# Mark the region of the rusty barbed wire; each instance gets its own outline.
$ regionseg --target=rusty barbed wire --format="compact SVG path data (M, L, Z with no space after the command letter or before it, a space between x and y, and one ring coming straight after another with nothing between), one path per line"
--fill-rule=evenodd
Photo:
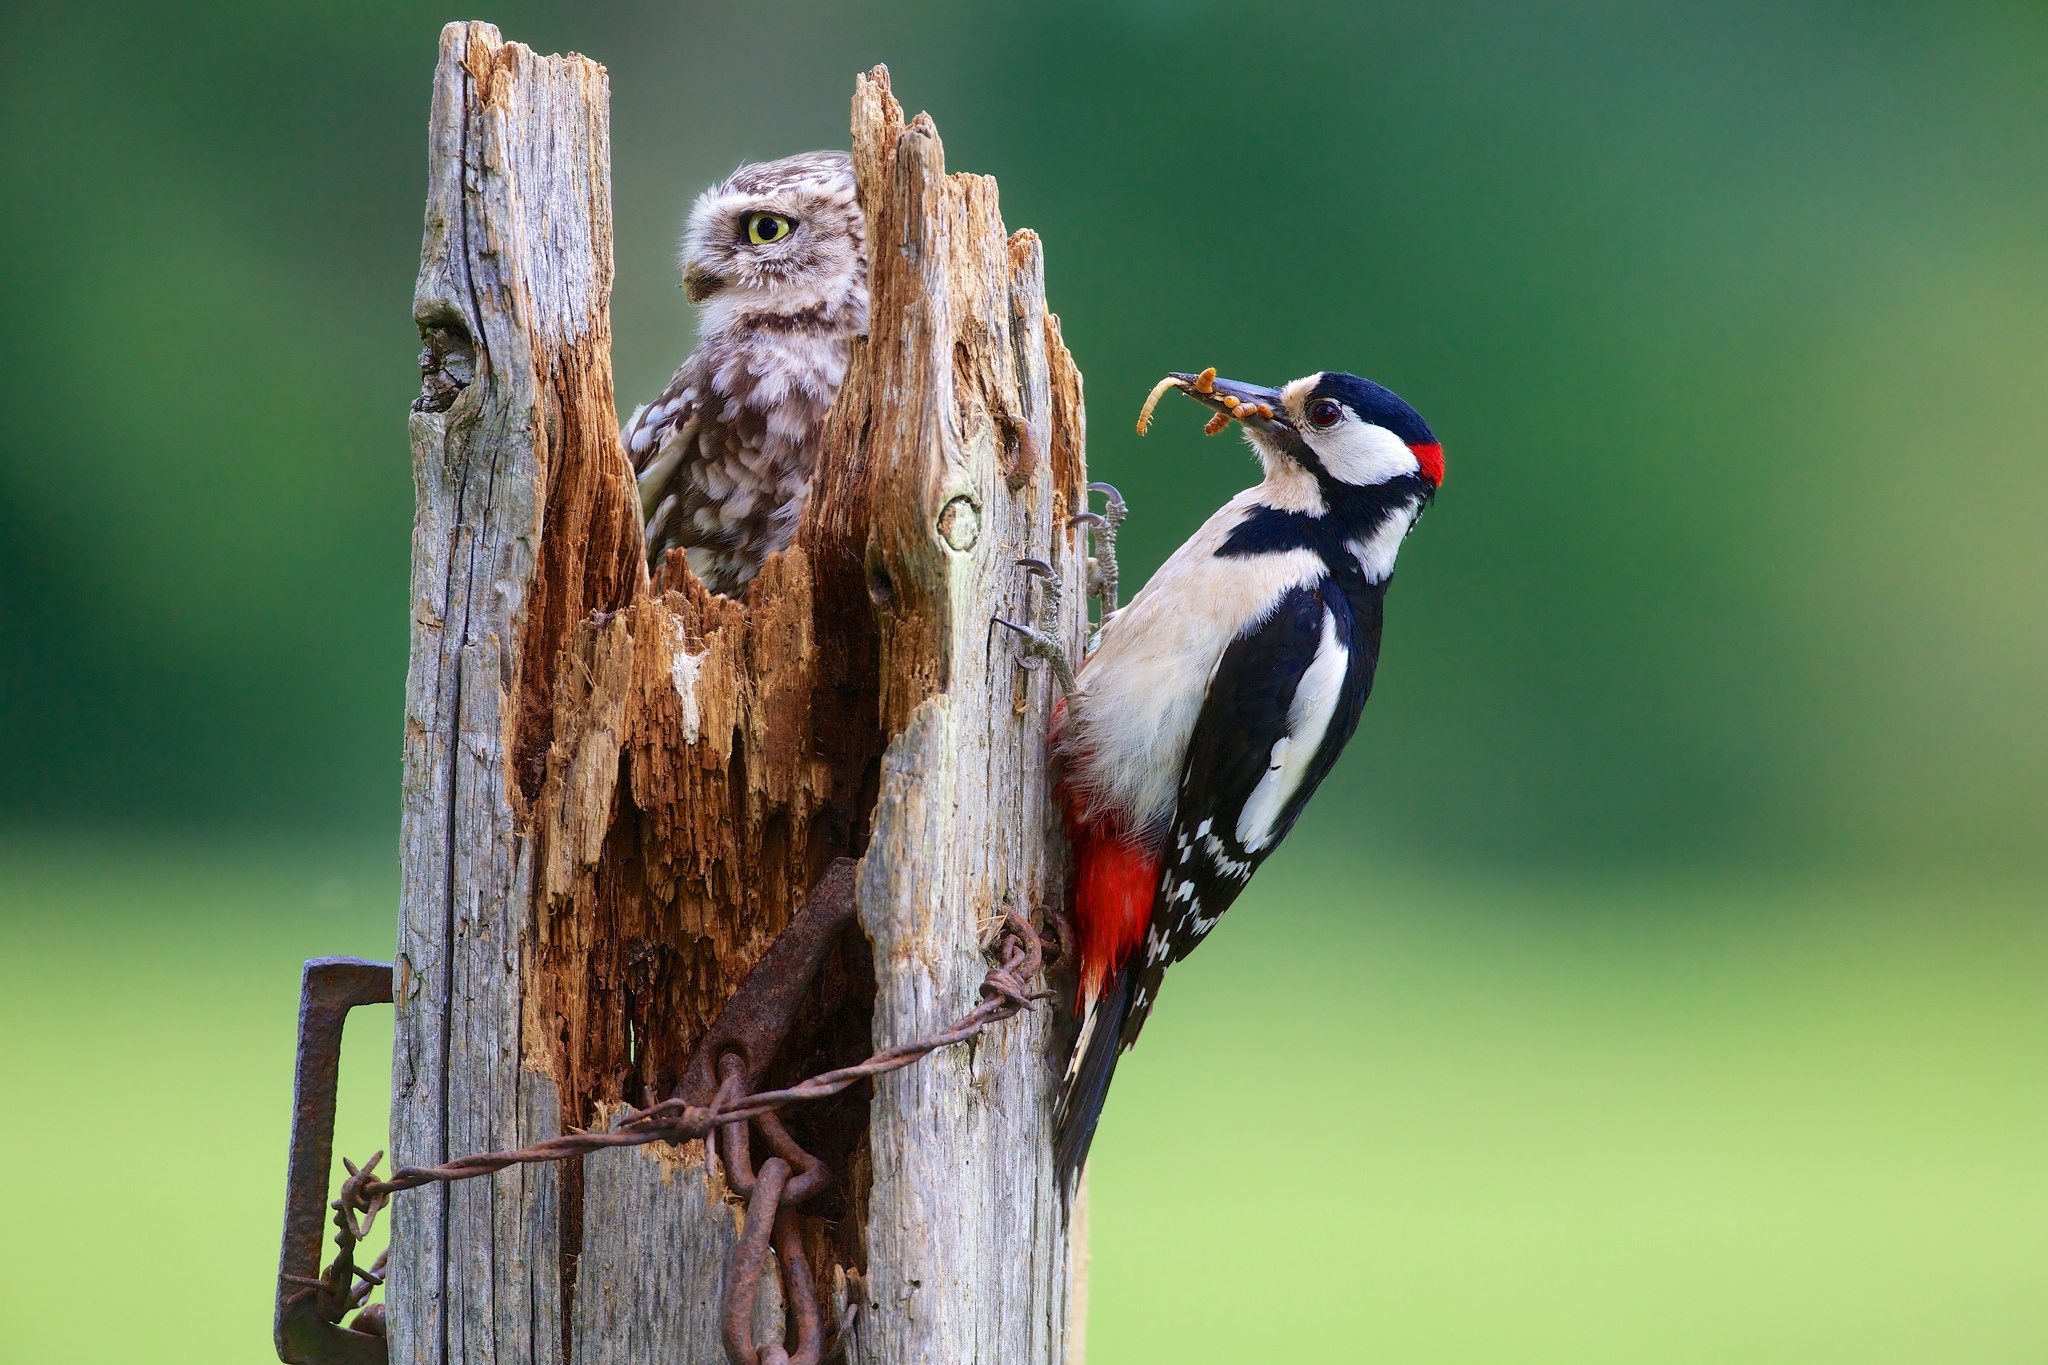
M363 1306L373 1290L383 1284L389 1257L388 1246L369 1270L354 1263L355 1246L367 1238L379 1214L388 1203L388 1195L364 1198L359 1191L377 1157L360 1169L343 1157L342 1161L350 1176L332 1205L337 1255L317 1278L285 1273L279 1278L297 1288L282 1297L287 1306L312 1297L316 1314L324 1321L337 1324L350 1312L358 1313L349 1329L378 1337L385 1336L385 1316L383 1304Z
M745 1218L723 1291L722 1333L732 1365L818 1365L841 1351L859 1308L852 1303L829 1344L824 1341L817 1289L802 1244L794 1206L824 1189L834 1175L828 1165L796 1144L776 1115L785 1107L828 1098L860 1083L907 1067L934 1052L969 1041L990 1026L1037 1007L1052 992L1033 992L1028 985L1046 966L1045 943L1026 916L1011 908L1005 918L1000 960L984 974L978 1005L935 1034L880 1050L860 1063L821 1073L784 1088L745 1094L745 1061L729 1051L717 1059L718 1091L710 1104L692 1104L679 1096L620 1113L605 1131L564 1134L517 1149L467 1155L433 1166L402 1166L383 1179L375 1176L381 1150L360 1167L343 1160L350 1174L333 1204L338 1256L318 1279L286 1276L297 1288L291 1300L318 1293L322 1316L333 1322L361 1305L383 1278L388 1251L370 1271L354 1265L353 1252L394 1194L435 1183L451 1183L494 1174L511 1166L559 1161L613 1148L705 1138L707 1154L721 1160L729 1186L747 1199ZM772 1243L783 1274L785 1319L798 1339L794 1354L781 1342L757 1349L752 1342L754 1309L765 1258ZM382 1304L359 1311L351 1329L384 1336ZM1058 959L1071 952L1071 932L1059 912L1048 909ZM758 1128L775 1154L754 1169L748 1129Z
M565 1134L517 1149L470 1155L436 1165L400 1167L384 1179L368 1178L356 1186L355 1198L388 1199L389 1195L433 1183L448 1183L495 1173L510 1166L562 1160L610 1148L697 1139L718 1126L753 1118L781 1107L831 1097L859 1082L903 1068L934 1051L969 1040L986 1027L1034 1007L1050 993L1030 993L1020 977L1035 974L1043 960L1043 941L1022 917L1012 912L1007 920L1005 961L988 971L981 986L982 1002L941 1032L877 1052L861 1063L825 1072L783 1089L755 1093L726 1104L695 1106L675 1098L620 1114L608 1131ZM367 1177L384 1154L378 1152L362 1168ZM1020 936L1028 946L1016 947Z

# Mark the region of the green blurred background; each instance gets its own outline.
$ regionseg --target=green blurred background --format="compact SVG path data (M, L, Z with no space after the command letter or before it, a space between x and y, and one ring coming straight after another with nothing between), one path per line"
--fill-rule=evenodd
M1008 222L1044 235L1050 290L1092 398L1091 470L1130 495L1129 555L1140 575L1253 471L1240 443L1204 440L1185 404L1140 444L1129 420L1158 373L1206 364L1260 382L1342 367L1388 382L1426 414L1447 446L1447 489L1404 556L1378 691L1352 754L1125 1063L1094 1162L1093 1360L1994 1362L2048 1360L2048 543L2047 13L2037 4L1393 4L1268 7L1146 0L1055 7L508 4L480 13L352 3L7 6L0 58L0 1160L13 1188L0 1253L0 1361L265 1361L298 960L320 952L390 953L410 511L404 408L418 385L409 304L419 239L427 96L441 22L483 16L539 50L587 52L612 71L620 401L652 395L691 342L671 255L689 197L739 160L844 143L852 73L886 60L905 104L936 116L953 166L998 176ZM389 1015L352 1028L343 1150L379 1147ZM1278 1121L1244 1107L1251 1085L1285 1098Z

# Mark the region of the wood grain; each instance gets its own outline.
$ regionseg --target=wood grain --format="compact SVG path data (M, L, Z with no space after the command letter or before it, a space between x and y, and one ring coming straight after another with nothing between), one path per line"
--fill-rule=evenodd
M1044 556L1078 584L1082 565L1064 520L1080 489L1058 486L1052 461L1021 461L1004 447L1079 451L1080 433L1059 428L1055 391L1078 391L1078 380L1046 317L1041 247L1033 233L1006 234L992 179L946 173L942 144L928 116L905 122L881 71L862 79L854 104L854 161L870 223L873 318L866 374L870 476L874 483L868 574L881 604L881 712L890 741L858 895L876 966L875 1040L891 1044L935 1029L974 992L1003 914L1034 909L1059 893L1044 766L1050 679L1029 677L1028 706L1014 705L1020 678L1007 641L991 638L991 615L1022 619L1030 583L1014 566L1020 555ZM1051 1166L1051 1092L1056 1076L1046 1013L1016 1019L974 1048L946 1051L877 1083L871 1130L873 1178L867 1223L867 1310L857 1325L855 1359L1056 1362L1064 1356L1068 1292L1066 1215ZM979 537L963 552L936 527L945 507L963 497L976 509ZM1063 617L1070 647L1079 652L1078 593ZM1078 458L1057 472L1079 478Z
M608 304L612 272L606 75L585 58L540 58L481 23L444 29L432 107L427 218L413 312L426 343L425 384L410 419L416 485L412 645L406 704L393 1124L393 1161L411 1164L524 1143L559 1131L561 1108L556 1080L521 1066L521 963L528 941L535 850L529 814L530 758L549 747L536 698L552 698L559 637L586 612L622 607L637 589L638 528L623 454L612 431ZM538 1166L479 1182L402 1194L393 1206L393 1353L396 1361L559 1362L561 1309L562 1171Z

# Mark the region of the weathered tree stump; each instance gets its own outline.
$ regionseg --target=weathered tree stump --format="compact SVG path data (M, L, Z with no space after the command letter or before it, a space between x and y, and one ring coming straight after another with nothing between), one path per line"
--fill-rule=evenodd
M422 1165L602 1123L619 1104L667 1092L708 1024L833 857L859 856L859 935L838 950L775 1077L784 1080L932 1030L971 1005L1002 916L1056 900L1063 863L1043 770L1051 679L1019 668L989 618L1029 616L1034 589L1015 561L1037 555L1079 585L1084 561L1067 523L1085 488L1080 381L1045 302L1037 237L1004 232L992 179L946 174L937 130L924 114L906 124L881 67L856 82L852 147L871 248L872 323L837 399L802 532L737 602L709 595L674 554L650 583L613 402L607 305L612 274L606 73L587 58L537 56L479 23L444 30L433 105L427 223L415 312L427 348L411 425L417 487L394 1074L394 1161ZM1070 1329L1069 1226L1051 1162L1052 1020L1041 1010L827 1105L789 1114L793 1131L840 1172L834 1193L805 1206L804 1240L836 1318L857 1302L848 1358L859 1362L1063 1361ZM701 1143L627 1149L396 1196L389 1301L395 1361L578 1362L719 1361L717 1305L739 1211ZM1081 594L1068 593L1059 628L1080 647Z

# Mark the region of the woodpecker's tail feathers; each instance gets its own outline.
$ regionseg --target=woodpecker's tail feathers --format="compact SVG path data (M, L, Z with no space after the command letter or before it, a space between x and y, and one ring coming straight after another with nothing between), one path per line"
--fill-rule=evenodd
M1112 977L1086 1017L1062 1088L1055 1121L1056 1160L1062 1188L1071 1196L1086 1160L1120 1052L1131 991L1132 963Z

